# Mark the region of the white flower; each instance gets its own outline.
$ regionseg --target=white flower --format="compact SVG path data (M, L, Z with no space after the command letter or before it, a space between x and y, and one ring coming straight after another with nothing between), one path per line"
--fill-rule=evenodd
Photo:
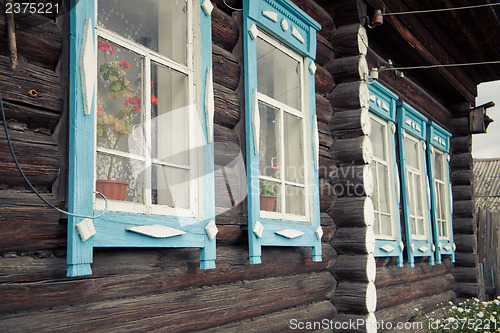
M496 299L493 301L496 305L500 305L500 300Z
M480 303L480 300L479 299L474 297L473 299L475 302Z
M463 313L464 311L464 309L460 307L456 310L458 310L458 312Z
M470 313L471 310L470 309L466 309L465 311L466 313Z
M452 308L452 310L456 310L457 308L457 306L453 305Z
M453 305L453 302L449 301L449 303L448 301L449 305Z
M480 318L483 318L484 317L484 313L481 311L476 315Z
M449 317L451 318L446 319L446 321L451 322L453 322L457 320L453 317Z

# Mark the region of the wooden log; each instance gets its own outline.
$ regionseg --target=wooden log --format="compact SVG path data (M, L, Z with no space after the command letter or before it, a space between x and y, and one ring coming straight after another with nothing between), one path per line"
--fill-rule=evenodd
M454 201L453 204L453 217L456 218L470 218L474 217L475 208L474 205L473 201L467 200L465 201Z
M454 290L458 298L468 298L477 297L478 295L479 290L478 285L477 283L456 283L455 286Z
M320 33L318 34L317 35L317 42L316 63L322 66L325 66L334 59L335 55L333 49L333 47L329 41Z
M340 197L335 200L328 211L329 216L331 216L336 225L341 228L347 228L354 227L356 228L372 226L374 221L374 210L373 203L370 197Z
M234 162L237 157L240 153L240 146L238 137L234 131L226 127L214 123L214 158L215 164L223 166L229 165Z
M475 220L472 218L454 218L453 221L453 229L455 234L472 234L476 233L477 228Z
M452 192L453 200L472 200L474 196L474 187L471 185L453 185L452 188Z
M453 185L453 186L458 185L472 185L474 177L473 172L471 169L466 169L464 170L460 169L458 170L453 170L450 175L450 179Z
M340 254L369 254L373 253L375 246L375 236L372 227L358 228L339 228L336 233L331 243L334 249Z
M406 303L423 297L445 292L452 290L455 281L451 274L448 274L426 279L424 283L410 283L377 288L377 309L382 310L387 308L391 308L397 305Z
M449 123L448 126L451 131L453 136L465 136L470 135L469 128L469 118L467 117L463 117L461 118L452 118Z
M368 47L368 39L367 34L365 29L362 25L358 24L342 25L332 34L331 41L335 53L337 58L347 57L351 56L362 55L366 55Z
M317 69L315 75L315 85L316 93L323 94L325 95L329 93L334 89L335 85L334 79L333 78L329 71L324 67L320 65L317 65Z
M454 236L454 241L456 245L456 252L464 252L468 253L477 252L477 239L476 235L472 234L457 234L455 235Z
M329 133L326 134L320 131L319 131L318 135L319 139L319 143L321 147L322 146L326 148L330 148L333 144L334 141L333 136Z
M335 111L350 110L369 108L369 91L367 83L364 81L358 81L356 82L349 82L338 84L329 96L331 105Z
M351 165L342 165L336 168L330 175L330 182L336 195L341 197L352 196L364 197L365 196L371 196L374 189L374 181L372 169L368 164L359 166Z
M456 154L451 155L450 164L450 168L453 170L463 169L472 170L473 166L473 158L471 153L469 152L470 153Z
M339 313L337 317L335 318L333 326L335 328L334 332L338 333L342 332L357 333L377 333L377 318L374 313L364 314Z
M353 312L359 314L366 314L375 312L377 304L377 292L373 282L363 283L344 282L340 281L335 291L333 302L339 312Z
M422 283L427 280L432 278L449 274L452 272L453 265L449 261L445 261L445 263L437 265L431 266L426 262L416 263L414 267L398 267L395 265L387 266L383 267L377 266L376 280L375 284L377 288L389 287L397 285L415 283L415 284Z
M368 76L369 72L368 64L364 55L354 55L356 56L347 57L336 59L331 62L326 66L327 70L331 73L337 84L348 82L359 81L365 80Z
M333 114L333 110L331 105L329 101L325 98L319 94L315 94L316 100L316 112L318 120L318 122L327 123L329 122Z
M10 130L9 134L14 152L21 167L26 176L34 186L40 186L49 187L55 180L59 172L59 151L57 145L50 136L33 132L29 130L22 132ZM8 185L15 185L26 186L25 181L21 176L15 164L10 152L5 135L5 131L0 130L0 171L0 183Z
M324 178L320 178L319 181L319 185L320 207L320 211L323 212L327 212L329 208L332 204L334 201L336 197L333 189L328 180Z
M331 172L335 172L334 171L336 167L336 164L332 158L328 158L320 155L318 172L320 178L328 178Z
M455 266L458 267L475 267L479 265L479 263L477 253L465 252L456 252L455 255Z
M332 1L324 0L322 1L328 5L329 10L332 15L337 26L342 26L352 24L365 24L367 15L366 6L362 0L352 0Z
M13 103L6 101L3 103L6 119L14 119L19 122L26 124L28 128L33 129L47 129L47 132L49 132L55 128L59 120L60 114L55 112L43 110L43 109L32 107L28 105Z
M478 271L477 267L455 267L453 271L453 274L457 283L477 283L479 275L479 271Z
M334 318L337 313L332 303L328 301L324 301L300 307L269 314L249 319L212 328L206 330L198 331L200 333L237 332L254 332L257 330L261 332L282 332L303 327L310 327L307 325L312 325L311 327L322 328L321 323L327 318Z
M330 159L332 159L333 158L331 154L329 152L327 148L320 145L319 149L320 157L324 157Z
M371 253L367 255L340 255L334 264L332 273L336 280L341 281L345 280L352 282L374 282L376 275L376 264L375 259Z
M137 330L146 331L157 329L159 322L162 328L167 327L172 331L193 331L222 325L252 317L283 310L292 307L324 300L328 297L334 285L334 281L329 272L309 274L241 282L202 288L196 288L154 295L136 297L132 300L127 298L55 309L22 315L16 314L2 316L2 328L8 332L14 329L24 331L40 330L50 331L76 329L92 321L92 329L107 331L111 329L123 331ZM72 289L68 296L76 299L86 293L83 289ZM157 318L151 322L151 318Z
M346 131L355 132L359 133L359 136L366 135L370 135L371 131L371 124L369 116L368 108L362 108L360 109L351 110L343 111L338 111L334 113L332 118L329 123L329 127L332 132Z
M452 155L453 154L457 154L468 153L472 151L472 135L467 135L469 136L460 136L452 137L451 140L450 145Z
M214 8L211 14L212 21L212 41L215 45L219 46L228 51L232 51L238 40L239 31L238 26L236 22L231 16L227 14L219 8Z
M365 135L353 138L344 139L335 141L329 151L336 162L342 164L350 164L354 165L365 164L369 164L372 159L372 146L369 137Z
M49 69L53 71L58 62L62 47L62 41L61 32L56 22L40 16L40 15L31 14L29 15L15 15L17 50L18 54L21 58L26 59L29 63ZM9 56L8 47L7 29L0 29L0 54L3 56ZM0 26L5 28L6 24L5 15L0 15Z
M10 190L0 190L0 223L2 226L2 231L0 239L0 252L25 251L36 251L61 248L65 246L66 242L66 226L59 223L59 213L45 204L34 194L28 191ZM42 193L42 196L52 204L57 205L55 195L50 193Z
M10 69L10 59L4 56L0 56L0 88L2 92L2 99L6 102L28 105L39 108L59 114L62 112L63 104L63 92L60 84L60 80L53 71L20 61L16 70Z
M218 6L216 7L222 10L226 13L230 15L235 11L233 10L240 10L242 9L242 5L241 0L212 0L210 1L214 4Z
M240 101L235 91L234 91L216 83L214 83L214 102L215 106L214 121L217 124L225 126L225 127L232 128L236 125L240 118Z
M212 49L213 74L214 82L232 90L234 90L238 87L240 78L240 66L235 56L220 47L213 44Z
M311 0L292 0L293 4L294 3L318 23L321 25L321 32L328 32L335 27L333 20L329 13L319 5L318 6L317 1Z

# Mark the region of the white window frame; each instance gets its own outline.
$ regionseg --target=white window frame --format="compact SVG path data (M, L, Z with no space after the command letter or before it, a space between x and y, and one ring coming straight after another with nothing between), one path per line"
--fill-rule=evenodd
M437 179L435 169L437 166L433 160L432 165L434 168L434 181L435 195L436 205L440 205L440 211L444 213L445 218L444 220L439 218L436 213L436 220L438 231L439 240L451 240L451 232L452 234L449 207L450 198L449 195L449 178L447 174L447 153L437 149L431 146L431 151L433 159L437 154L442 155L442 162L440 166L442 168L442 172L445 179L441 180ZM441 197L439 194L439 189L438 184L442 185L444 189L444 199L445 203L441 202ZM447 236L442 236L442 230L441 223L446 223Z

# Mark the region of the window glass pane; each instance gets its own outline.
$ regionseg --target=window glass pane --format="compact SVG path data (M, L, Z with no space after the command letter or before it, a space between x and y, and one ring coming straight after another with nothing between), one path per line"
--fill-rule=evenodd
M418 157L419 156L420 142L409 138L410 137L406 137L405 140L405 156L407 165L414 168L419 168Z
M268 211L281 212L281 201L282 197L281 192L281 188L279 183L268 180L261 179L259 180L260 192L260 209L264 211Z
M417 228L416 219L413 217L410 218L411 223L412 233L414 235L416 235L418 231L417 232Z
M374 218L374 232L376 235L380 235L380 214L376 212L375 211Z
M440 184L436 182L435 184L436 194L435 192L436 198L436 214L438 219L442 219L443 214L442 213L442 205L440 191L442 190Z
M448 201L446 197L446 193L447 194L445 185L440 183L438 186L439 190L438 194L438 198L440 209L440 215L438 215L440 219L446 220L447 218L447 207Z
M257 38L257 75L258 91L264 94L290 106L300 111L300 63L285 53L260 38Z
M385 141L387 126L385 126L373 119L371 121L371 128L372 128L370 136L373 149L373 155L378 158L382 160L386 161L385 145Z
M151 188L152 204L163 205L176 208L189 208L189 171L181 169L158 165L153 164L152 167Z
M391 216L382 214L380 217L381 217L381 227L380 234L386 236L392 236L392 235Z
M372 160L371 169L372 167L372 172L374 180L374 189L373 193L371 197L373 202L374 208L374 210L378 212L380 210L379 205L379 198L378 189L379 189L378 185L379 181L378 179L377 162L376 162Z
M415 183L415 195L416 211L415 211L417 216L423 216L422 205L422 196L424 190L426 189L422 187L423 185L421 181L421 176L419 175L414 175Z
M150 98L151 102L152 149L152 158L179 165L188 165L189 161L189 135L190 133L188 124L190 111L188 100L188 79L187 75L175 71L168 68L153 64L151 67L151 94Z
M388 167L379 163L378 168L378 184L379 188L380 208L380 212L386 213L390 213L390 196L388 182L389 184L388 171Z
M286 191L286 196L285 200L286 206L286 213L290 214L301 215L305 215L305 190L303 187L291 186L287 185L285 189Z
M444 154L438 151L434 151L434 177L437 179L445 181L444 180Z
M424 236L425 234L425 230L424 219L417 219L418 230L418 234L416 235L419 235Z
M440 236L444 237L448 237L448 231L447 222L445 221L443 221L439 224L441 224L441 229Z
M280 126L280 111L264 103L259 102L260 128L260 148L259 153L260 159L259 163L260 175L276 178L280 178L279 167L281 164L280 157L281 135Z
M285 179L292 182L304 184L304 160L303 137L302 127L303 125L303 119L290 114L284 111L284 141Z
M142 125L143 120L142 85L143 76L142 71L143 61L137 55L103 39L99 39L98 64L97 117L97 147L142 155L144 143Z
M174 60L185 64L187 60L187 1L175 1L145 0L138 5L137 1L127 0L98 0L98 19L97 23L101 26L137 43L147 47L157 52Z
M111 154L97 153L96 162L96 180L115 180L128 182L125 201L128 201L138 203L143 203L143 195L144 173L145 167L144 162Z

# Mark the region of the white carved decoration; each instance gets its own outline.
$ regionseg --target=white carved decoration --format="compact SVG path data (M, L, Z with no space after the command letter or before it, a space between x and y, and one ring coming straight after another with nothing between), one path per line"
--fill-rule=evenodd
M252 122L252 126L254 142L254 150L256 155L260 154L259 153L260 137L260 117L258 104L257 91L258 90L254 89L253 94L253 105Z
M316 73L317 67L318 66L316 66L314 61L312 61L309 67L309 70L312 75L314 75Z
M382 101L382 108L387 111L389 112L390 110L389 105L384 101Z
M410 246L412 252L415 252L415 246L413 242Z
M396 127L394 123L393 123L391 127L393 133L396 133Z
M408 126L412 127L413 122L409 119L408 118L405 122Z
M317 115L314 115L313 122L313 133L314 157L315 169L317 170L319 167L319 137L318 126Z
M82 90L84 109L84 115L90 115L92 106L92 102L94 94L97 72L96 70L97 66L97 58L95 54L95 49L92 20L88 18L85 23L84 32L80 62L80 72L82 83Z
M79 235L82 241L82 242L86 242L89 239L96 234L96 232L92 219L88 218L85 218L77 224L76 223L76 228Z
M285 19L284 18L281 22L281 27L283 31L287 31L289 29L289 25L287 20Z
M218 232L218 230L217 228L214 220L210 220L205 227L205 231L209 239L212 240L214 239Z
M390 252L394 250L395 248L392 246L388 244L385 245L379 248L386 252Z
M452 250L450 249L452 249L450 245L446 245L444 248L445 250L450 251Z
M253 232L258 238L262 238L263 233L264 229L263 225L258 221L257 220L254 226Z
M432 244L431 248L432 252L435 252L436 248L434 244Z
M302 43L305 43L305 41L303 37L297 29L293 26L292 27L292 35L298 40Z
M456 251L456 245L457 244L453 243L453 250Z
M450 162L450 155L448 154L446 154L447 161Z
M159 225L144 225L140 226L129 227L125 230L129 231L147 236L154 238L165 238L177 236L187 233L184 231L178 230L167 226Z
M264 10L261 14L274 22L277 22L278 18L278 13L272 11Z
M323 235L324 234L321 226L318 226L318 227L315 231L316 238L319 240L321 240L321 239Z
M370 101L375 102L376 102L376 96L374 95L370 95Z
M427 146L425 142L423 140L422 143L423 150L427 150Z
M205 0L201 6L206 16L210 16L212 11L214 8L214 7L210 0Z
M438 246L440 250L442 250L442 246L443 247L441 243L439 243Z
M379 106L380 107L382 103L381 99L379 98L377 98L376 102L377 106Z
M255 24L252 24L249 29L248 31L250 35L250 36L254 41L257 38L258 34L258 29Z
M207 71L206 78L205 101L205 112L207 124L206 123L207 129L207 139L208 143L211 143L213 139L214 114L215 107L214 106L214 96L213 81L212 68L208 68Z
M287 238L290 239L296 238L302 236L304 233L300 231L292 229L284 229L282 230L274 232L279 235Z
M399 243L399 247L402 252L404 248L404 245L402 241Z
M420 125L416 124L415 125L415 129L419 132L421 132L421 128Z
M428 251L429 249L429 248L425 246L421 246L419 249L419 251L423 252L423 253Z

